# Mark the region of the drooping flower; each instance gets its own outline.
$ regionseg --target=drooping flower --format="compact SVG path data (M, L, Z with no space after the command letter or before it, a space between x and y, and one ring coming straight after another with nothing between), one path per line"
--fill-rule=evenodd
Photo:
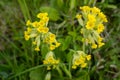
M96 7L90 8L92 7L86 6L82 6L84 7L80 7L81 13L82 14L77 14L76 17L79 23L82 27L80 31L80 32L83 36L84 42L91 45L91 48L95 49L98 48L102 47L104 45L103 40L103 39L100 34L104 31L105 28L104 23L104 22L108 22L106 17L100 9Z
M53 50L61 45L59 44L61 43L57 42L55 34L54 34L50 32L48 27L47 27L49 19L48 14L46 13L39 13L40 14L37 14L38 19L39 17L39 21L30 22L32 21L28 20L26 23L26 27L27 26L29 27L27 29L24 33L25 40L29 40L31 37L33 40L33 42L31 43L33 43L35 47L35 51L40 51L40 44L43 43L47 43L49 47L50 50ZM55 43L57 44L54 44Z
M78 67L85 68L87 66L87 62L90 61L91 57L91 55L88 55L86 54L82 51L75 51L77 52L73 54L72 67L74 69L76 69Z
M48 66L47 65L47 70L49 70L53 68L54 70L56 68L59 63L59 60L54 58L56 57L55 56L53 52L51 51L47 53L45 57L45 60L43 60L43 64L47 64Z

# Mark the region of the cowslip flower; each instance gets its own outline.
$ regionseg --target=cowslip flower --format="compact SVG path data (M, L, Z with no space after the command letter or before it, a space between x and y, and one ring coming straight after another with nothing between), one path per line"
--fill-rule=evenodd
M80 31L80 32L83 36L84 42L91 45L91 48L95 49L98 48L102 47L104 45L103 40L104 40L101 36L100 34L104 31L105 27L104 26L104 22L108 22L106 17L100 9L96 7L91 8L88 6L82 6L84 7L80 7L81 13L82 14L77 14L76 17L79 23L82 27Z
M54 58L56 57L55 56L53 52L51 50L50 53L49 51L45 57L45 60L43 60L43 64L47 64L48 66L47 65L47 70L51 70L52 68L55 69L59 63L59 60Z
M49 19L48 14L46 13L39 13L38 15L37 13L37 18L39 18L39 21L30 22L32 21L28 20L26 23L26 26L28 26L26 31L24 33L25 40L30 40L28 39L32 38L33 42L32 42L35 47L35 51L40 51L40 44L43 43L47 43L49 47L50 50L53 50L61 45L59 44L61 43L57 42L55 34L54 34L50 32L48 27L47 27ZM47 37L48 39L49 40L46 39ZM55 45L52 45L53 44Z
M86 67L88 63L87 62L91 60L91 55L88 55L86 54L82 51L75 51L77 52L73 54L72 67L72 69L76 69L78 67L85 68Z

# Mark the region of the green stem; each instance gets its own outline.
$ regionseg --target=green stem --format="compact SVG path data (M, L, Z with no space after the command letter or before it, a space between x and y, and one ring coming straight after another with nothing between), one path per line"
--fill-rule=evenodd
M85 53L85 40L83 40L83 50ZM86 39L84 34L83 37L85 39Z
M18 73L15 75L9 78L9 79L13 79L13 78L21 75L31 71L45 66L47 65L39 65L34 67L33 67L22 72Z
M58 66L57 68L56 68L62 80L64 80L62 72Z
M83 50L85 53L85 42L83 42Z
M72 78L72 77L71 73L66 67L63 63L62 65L62 68L67 75L68 75L71 80Z

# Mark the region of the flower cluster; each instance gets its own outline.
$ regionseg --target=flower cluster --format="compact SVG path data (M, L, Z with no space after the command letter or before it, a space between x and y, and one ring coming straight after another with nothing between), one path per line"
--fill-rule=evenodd
M37 16L38 19L39 17L39 21L36 21L32 22L29 20L27 21L26 26L28 26L27 30L24 32L25 41L26 40L30 40L28 39L33 38L33 45L36 46L35 49L36 51L40 51L40 47L39 49L41 43L47 43L49 46L50 50L54 50L56 47L60 46L60 43L57 42L55 34L54 34L50 32L49 33L49 28L47 27L49 19L49 18L47 13L39 13Z
M73 55L72 68L75 69L79 66L79 67L84 68L87 66L87 62L91 59L91 55L88 55L86 54L82 51L78 51Z
M95 7L91 8L88 6L82 6L84 7L80 7L81 11L81 14L77 14L76 17L77 18L79 23L82 27L81 31L80 29L81 34L83 34L83 41L89 44L90 44L93 49L98 48L99 48L104 45L103 40L103 39L100 35L104 30L105 28L103 23L106 22L107 22L107 18L106 17L100 10L100 9Z
M54 56L53 52L49 51L51 52L48 52L45 58L45 60L43 60L43 64L48 64L47 69L48 70L52 69L50 68L53 67L53 69L56 68L59 63L59 60L56 60L54 57Z

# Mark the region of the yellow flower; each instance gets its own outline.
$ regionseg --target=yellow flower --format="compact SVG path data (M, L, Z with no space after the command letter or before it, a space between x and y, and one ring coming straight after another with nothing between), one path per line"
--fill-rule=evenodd
M27 29L28 34L29 33L33 30L29 27Z
M43 64L50 64L47 66L47 70L50 70L53 65L53 69L56 68L59 63L59 60L55 59L54 56L53 52L50 51L50 53L49 51L45 57L45 60L43 60ZM50 66L49 67L49 65L50 65Z
M27 30L26 32L25 30L24 35L25 40L29 40L30 36L29 37Z
M91 47L94 49L98 48L97 47L97 46L94 42Z
M31 42L38 47L35 48L36 51L40 51L39 46L41 45L40 42L41 42L45 43L49 46L50 50L54 50L56 47L60 46L60 43L57 42L55 34L54 34L50 32L49 33L49 28L47 27L49 19L48 14L49 13L40 13L38 14L37 15L38 19L39 17L39 21L30 22L30 20L27 21L26 24L28 27L26 31L24 32L24 36L25 40L29 40L31 37L34 41L35 42Z
M99 48L103 46L104 44L105 43L99 42L98 45Z
M75 51L78 52L73 55L72 68L75 69L78 67L85 68L87 65L86 61L89 61L91 59L91 55L87 55L82 51Z
M49 18L47 17L43 17L43 19L41 19L45 22L48 22L49 20Z
M47 15L48 17L48 13L44 13L45 18Z
M91 59L91 55L87 55L86 58L88 61Z
M38 32L42 33L46 33L50 30L46 27L38 27L37 30Z
M74 65L73 64L72 69L76 69L77 67L78 66Z
M50 45L50 50L54 50L55 49L55 45L50 44L52 45Z
M57 64L61 61L57 60L56 59L55 64Z
M100 9L96 7L93 7L91 10L93 11L91 12L95 14L100 13Z
M55 39L56 35L55 37L55 34L50 33L52 34L49 35L51 39Z
M59 47L61 43L55 42L55 47Z
M104 25L102 24L98 24L97 32L99 33L103 32L104 28Z
M39 27L38 26L37 31L41 33L42 31L43 33L44 27Z
M96 21L95 16L90 14L88 14L88 21L95 23Z
M39 19L43 18L43 13L39 13L38 15L37 13L37 18L41 18Z
M26 23L26 26L30 26L31 23L29 19Z
M50 43L54 42L56 37L54 33L53 35L52 32L49 36L50 41L49 39Z
M108 22L106 17L101 11L98 15L104 22Z
M55 61L53 57L54 56L49 56L47 60L50 64L54 64L54 60Z
M80 60L79 58L80 64L81 64L85 62L85 57L84 56L80 56Z
M76 65L77 66L81 64L81 61L78 59L76 59L74 63L74 65Z
M29 35L25 35L25 40L29 40L30 36Z
M43 60L43 64L48 64L48 61L47 60Z
M95 7L91 8L88 6L84 6L79 8L81 9L81 14L77 14L76 17L77 19L78 17L78 21L82 28L81 27L80 33L83 35L82 42L85 42L87 46L89 43L91 46L91 48L95 49L100 47L104 45L104 43L102 43L103 38L100 37L100 33L104 31L105 27L104 28L103 22L107 22L106 14L105 16L103 13L99 8ZM80 17L81 19L79 19ZM82 18L81 17L82 15Z
M79 14L77 14L76 17L77 19L81 19L79 18L83 17Z
M47 66L47 70L51 70L51 67L49 66Z
M85 68L87 65L87 63L82 63L81 66L81 68Z
M46 33L50 30L46 27L43 28L43 33Z
M33 41L32 44L35 45L38 43L35 41Z
M44 42L49 43L49 38L48 37L44 39Z
M95 25L94 22L90 21L88 21L86 25L86 28L89 29L93 29Z
M88 12L92 9L88 6L84 6L79 8L84 12Z
M45 22L41 20L42 21L38 22L39 27L44 27L46 23Z
M39 27L39 22L36 21L32 23L32 26L35 27Z
M41 18L40 19L49 15L46 13L39 13L38 15L37 13L37 18Z
M98 42L100 42L104 39L103 38L99 36L98 38Z
M37 47L36 46L35 51L40 51L39 47Z

